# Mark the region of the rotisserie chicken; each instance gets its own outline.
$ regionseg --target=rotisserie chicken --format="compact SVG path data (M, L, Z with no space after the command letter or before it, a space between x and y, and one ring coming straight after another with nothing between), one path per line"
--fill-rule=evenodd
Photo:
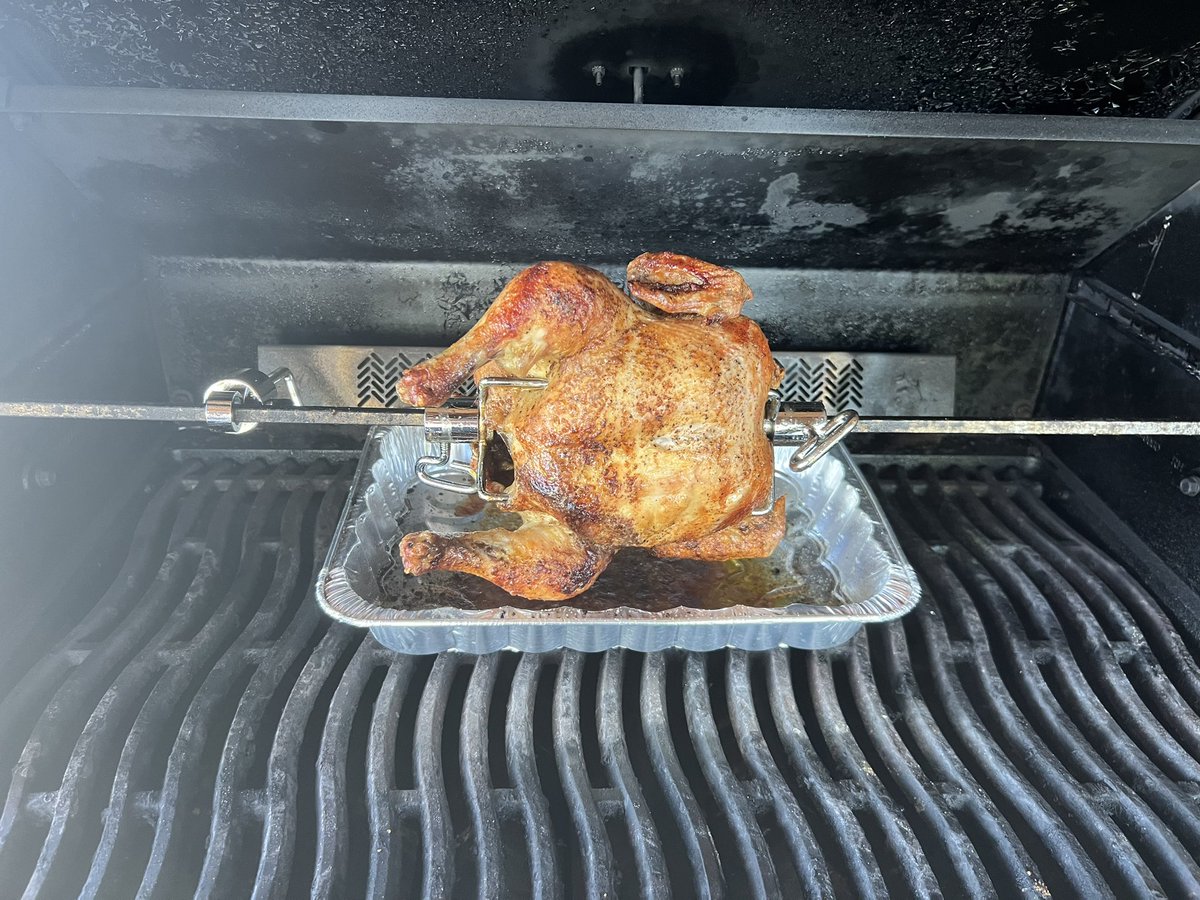
M631 262L627 270L629 293L657 311L639 307L596 270L564 262L542 262L521 272L505 287L475 327L442 354L405 372L397 388L402 402L417 406L441 405L466 377L528 377L548 380L545 389L495 387L488 401L486 426L502 439L512 459L513 481L503 508L520 514L521 527L447 536L425 532L408 534L399 545L405 572L418 575L441 569L480 575L514 595L537 600L564 600L589 589L620 547L642 547L661 557L721 560L769 556L782 538L785 525L784 500L777 500L767 515L750 514L769 499L773 474L772 447L763 430L764 406L781 373L757 324L739 313L752 294L737 272L674 253L646 253Z

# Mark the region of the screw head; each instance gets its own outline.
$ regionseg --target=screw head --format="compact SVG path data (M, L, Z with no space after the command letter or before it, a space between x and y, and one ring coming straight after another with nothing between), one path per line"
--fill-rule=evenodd
M1180 492L1189 497L1195 497L1200 495L1200 475L1194 474L1184 477L1179 483L1179 488Z

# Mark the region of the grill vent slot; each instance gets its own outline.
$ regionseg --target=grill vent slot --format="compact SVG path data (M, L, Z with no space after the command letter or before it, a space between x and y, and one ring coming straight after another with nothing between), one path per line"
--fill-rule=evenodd
M368 351L357 366L356 401L361 408L400 407L396 389L397 380L405 370L432 357L439 350L407 351L389 352L384 348ZM478 391L473 381L469 379L458 388L457 395L474 400Z
M839 412L848 408L857 409L864 404L863 383L863 363L857 359L851 359L839 366L833 359L826 361L827 375L821 400L829 413Z
M777 354L776 358L785 368L780 390L784 402L822 403L830 414L849 409L861 410L867 400L863 391L864 364L860 358L842 354L823 356L792 354Z
M403 371L416 363L401 353L386 358L371 350L358 365L357 395L359 407L390 407L398 405L395 388L398 378Z

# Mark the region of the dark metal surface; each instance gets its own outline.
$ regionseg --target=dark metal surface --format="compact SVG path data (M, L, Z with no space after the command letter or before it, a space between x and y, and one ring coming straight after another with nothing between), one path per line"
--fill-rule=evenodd
M287 261L172 257L148 262L146 288L153 298L164 365L175 403L198 403L205 386L256 359L259 346L273 344L417 343L445 347L473 325L521 264L415 263L367 263L347 261ZM1029 416L1062 312L1063 276L742 268L756 296L744 311L759 323L776 350L828 350L943 354L956 356L956 413L984 417ZM623 279L626 259L616 266L600 266L612 278ZM571 255L573 260L595 264L595 259Z
M1185 896L1200 890L1196 783L1200 781L1200 674L1187 641L1127 568L1063 524L1084 508L1054 481L1009 470L868 470L929 592L920 610L902 621L870 629L841 651L825 652L398 657L320 615L308 588L342 504L350 463L183 461L150 499L122 570L80 623L0 699L0 770L13 772L0 818L0 877L13 894L205 894L428 895L660 895L801 894Z
M135 515L143 481L152 476L153 450L163 433L161 425L143 423L13 420L0 421L0 614L10 621L0 632L0 661L28 661L28 649L38 644L38 635L53 634L81 611L47 610L47 616L28 615L30 595L79 574L56 563L56 547L80 554L114 543L128 515ZM32 266L46 266L44 291L32 293L33 302L27 305L21 291L37 278L0 250L0 269L13 288L0 303L0 344L4 344L0 373L0 396L19 396L35 401L67 393L84 402L115 395L136 402L163 400L162 374L147 317L132 303L104 302L108 271L101 265L95 272L97 295L57 293L79 289L88 281L75 266L94 258L81 244L78 259L64 259L57 268L47 261L53 254L26 246ZM96 534L93 523L104 520L112 522L115 533ZM102 577L108 570L103 559L84 579Z
M364 96L337 94L79 87L67 85L43 86L6 82L3 111L16 114L66 114L304 121L326 136L345 133L335 124L364 123L424 125L496 125L541 128L620 128L682 132L813 135L831 137L890 137L1102 143L1124 142L1196 145L1200 140L1185 122L1166 120L1111 119L1101 120L1063 116L990 115L858 109L824 109L790 105L782 108L707 105L663 106L613 103L535 102L469 99L454 94L430 97L418 95Z
M1092 277L1084 276L1073 279L1067 295L1069 301L1078 305L1080 313L1086 312L1098 317L1114 330L1132 339L1143 348L1168 361L1193 378L1200 378L1200 339L1183 327L1155 311L1152 307ZM1075 321L1075 310L1066 317L1068 322ZM1067 336L1064 332L1060 337L1060 347L1064 344Z
M8 120L0 123L0 396L38 400L67 396L84 402L116 397L139 403L165 400L162 367L139 284L136 249L130 238L13 131ZM156 427L9 420L0 425L0 614L11 622L0 634L0 659L27 661L26 648L63 625L56 612L43 617L26 615L28 596L49 581L60 583L69 573L47 560L46 548L65 547L80 551L111 543L116 534L98 536L87 527L99 516L122 524L138 502L137 467L147 465L146 451L155 444ZM92 577L103 577L103 565L92 571Z
M1200 436L1200 422L1172 421L1088 420L1036 420L914 419L861 419L856 430L864 434L995 435L1030 435L1121 436L1154 435L1185 436L1191 437Z
M1091 415L1200 416L1200 381L1187 364L1191 342L1180 340L1178 329L1114 327L1113 319L1101 318L1075 303L1067 313L1039 408L1040 416ZM1196 553L1195 527L1200 505L1179 491L1180 480L1200 468L1200 442L1193 438L1148 437L1119 439L1102 446L1077 438L1052 438L1049 443L1132 529L1194 586L1200 586L1200 557ZM1166 335L1181 352L1167 353L1158 344L1158 337Z
M1200 304L1196 287L1196 248L1200 238L1200 185L1196 185L1157 212L1087 268L1088 272L1192 336L1200 336Z
M8 105L15 127L85 193L104 203L118 222L141 230L151 251L192 255L480 261L556 258L623 262L650 247L661 246L739 266L805 265L809 267L1063 272L1085 262L1200 178L1200 134L1187 122L1039 120L884 113L822 113L801 111L383 98L14 88ZM338 117L335 131L322 120Z
M948 0L887 0L848 7L838 0L737 2L733 0L599 4L586 0L534 0L504 4L434 0L383 4L343 0L333 7L319 0L267 1L248 6L223 0L177 2L166 13L152 5L123 0L83 5L69 0L0 5L0 24L14 33L6 45L23 62L36 55L45 61L12 71L76 83L405 95L631 101L630 62L650 62L646 102L933 109L987 112L1164 115L1200 82L1200 17L1191 5L1159 0L1136 4L1106 0L998 0L972 7ZM603 63L609 70L598 87L590 68ZM673 64L684 68L678 88L667 77Z

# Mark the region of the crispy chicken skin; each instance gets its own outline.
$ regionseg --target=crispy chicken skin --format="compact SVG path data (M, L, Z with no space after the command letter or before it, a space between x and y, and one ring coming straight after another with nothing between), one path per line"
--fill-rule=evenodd
M752 292L735 271L673 253L645 253L629 263L627 272L630 294L658 311L639 308L598 271L565 262L540 262L514 277L472 329L442 354L405 372L397 388L402 402L419 406L441 405L468 375L546 378L545 390L495 387L488 401L489 427L504 439L513 460L515 479L504 507L522 516L522 526L447 537L424 532L407 535L399 545L405 572L418 575L441 569L478 574L516 595L537 600L565 600L590 588L620 546L644 547L663 557L719 560L770 556L784 533L784 503L778 500L768 516L749 516L770 494L774 455L761 425L768 392L782 377L759 326L739 313Z

